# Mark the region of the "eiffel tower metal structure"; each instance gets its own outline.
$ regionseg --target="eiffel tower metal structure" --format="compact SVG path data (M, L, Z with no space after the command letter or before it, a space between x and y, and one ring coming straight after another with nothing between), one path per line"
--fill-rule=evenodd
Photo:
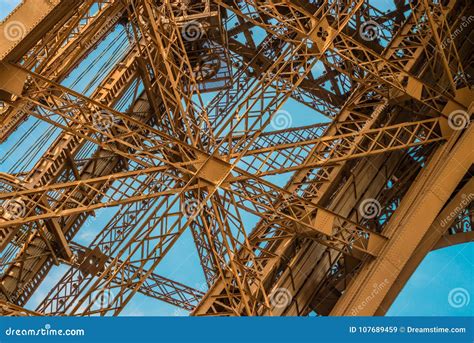
M472 241L473 155L473 82L474 2L467 0L394 0L393 4L362 0L81 0L25 0L0 23L0 184L1 314L19 316L54 315L79 316L118 316L138 294L176 306L196 316L383 315L426 255L432 250ZM192 235L198 261L206 282L201 290L158 273L160 264L187 233ZM28 304L55 265L68 267L37 307ZM86 247L76 237L95 226L104 208L114 214ZM305 125L298 125L296 118L304 118ZM95 78L83 77L92 70ZM44 126L41 135L32 134Z

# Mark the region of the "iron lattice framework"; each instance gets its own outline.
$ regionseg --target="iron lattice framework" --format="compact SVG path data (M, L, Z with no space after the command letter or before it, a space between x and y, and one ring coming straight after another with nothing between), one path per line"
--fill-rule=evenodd
M0 25L0 167L0 229L1 263L0 312L4 315L119 315L136 294L166 302L197 315L383 315L417 266L430 250L472 240L473 157L472 98L473 3L467 0L433 1L395 1L382 9L375 1L147 0L24 0ZM191 234L205 281L200 290L158 273L160 264L187 233ZM28 304L54 266L67 265L66 271L37 306ZM98 228L96 236L83 244L77 234L92 231L91 225ZM106 224L99 219L106 209L113 214ZM377 296L368 303L363 301L377 286Z

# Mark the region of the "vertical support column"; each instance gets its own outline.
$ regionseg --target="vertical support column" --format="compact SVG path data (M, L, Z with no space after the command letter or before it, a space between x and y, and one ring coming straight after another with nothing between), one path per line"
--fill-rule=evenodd
M474 151L471 146L474 138L474 126L470 126L459 139L457 134L453 135L449 142L438 150L429 163L426 169L412 186L386 228L385 233L389 240L376 259L367 262L353 281L332 311L330 315L351 315L353 309L357 308L357 314L363 316L372 316L377 312L392 285L397 282L403 268L414 254L417 247L461 180L474 161ZM371 293L373 289L365 286L367 285L383 284L387 286L381 287L375 298Z

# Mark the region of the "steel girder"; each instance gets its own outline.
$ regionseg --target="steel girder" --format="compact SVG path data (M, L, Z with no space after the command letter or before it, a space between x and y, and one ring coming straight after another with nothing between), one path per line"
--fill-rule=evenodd
M279 140L282 133L268 134L262 132L278 107L304 83L303 79L294 80L293 70L298 70L298 66L308 65L304 73L309 73L312 58L316 56L324 60L325 56L308 50L301 55L298 51L298 35L292 37L283 53L271 62L270 73L264 75L256 82L241 78L232 83L233 93L228 92L206 110L192 102L179 88L180 82L167 83L166 78L182 71L179 66L171 66L169 75L155 71L152 75L161 75L161 79L165 80L160 89L152 91L147 87L148 94L161 93L165 99L167 114L178 113L177 119L185 124L184 129L175 125L164 125L165 130L178 133L178 140L154 131L151 125L145 124L140 120L134 120L63 88L52 85L55 92L26 94L25 99L31 100L41 108L37 116L80 137L76 139L94 142L113 155L129 159L133 169L123 173L106 173L114 180L128 176L134 177L140 172L173 171L179 177L174 181L186 180L186 189L177 189L165 194L155 193L170 199L167 210L150 217L150 221L158 227L161 222L172 217L172 211L181 201L198 198L206 204L209 194L213 194L211 207L203 206L202 213L208 213L185 223L183 217L170 226L170 237L173 241L189 225L195 221L207 238L209 256L213 256L215 267L224 269L219 274L225 285L226 294L219 296L218 301L226 314L251 314L262 313L262 307L269 310L267 276L255 278L255 273L265 269L265 259L255 260L256 245L252 242L261 230L242 241L233 236L231 225L246 237L236 207L261 216L270 224L264 230L273 231L275 240L291 237L297 232L300 237L305 236L304 232L292 230L295 223L308 229L312 226L302 221L309 212L304 206L314 206L312 202L322 196L322 192L313 193L331 179L331 173L341 168L348 160L440 141L449 137L449 132L443 129L443 121L439 118L394 123L388 127L364 124L368 120L376 124L378 117L386 116L387 100L383 98L390 94L390 88L399 90L405 81L417 85L421 79L399 69L400 65L409 70L410 65L419 55L414 45L408 48L413 55L410 61L397 61L398 64L388 64L372 51L366 51L358 42L338 31L337 37L331 37L345 55L346 62L362 54L370 57L373 64L378 64L389 74L401 74L400 85L392 79L384 90L376 85L376 72L372 65L364 67L368 76L364 87L359 87L357 95L353 95L344 108L346 119L335 125L323 126L326 134L332 130L337 134L333 137L322 138L319 132L316 137L298 142L283 142L271 149L264 146L265 142ZM319 180L298 195L275 186L260 177L267 175L283 173L297 171L300 175L319 173ZM124 301L114 299L112 304L95 309L91 298L80 301L87 306L85 314L104 314L111 310L116 315L147 279L140 276L131 288L114 285L115 289L120 289L119 294L128 296ZM440 114L446 103L463 108L450 94L440 94L427 83L421 82L422 103ZM71 198L70 204L79 205L76 210L94 210L94 206L105 206L140 200L136 194L128 198L119 186L103 187L103 194L115 192L119 202L114 203L111 197L89 205ZM90 126L91 109L104 111L120 118L118 124L112 123L112 130L97 130ZM145 259L153 263L150 269L135 270L128 276L134 279L144 270L148 276L153 275L153 269L170 246L169 242L162 240L160 251L151 252ZM350 252L345 248L353 242L354 237L341 235L341 245L332 245L330 241L322 241L334 251ZM64 187L80 194L81 188L73 181L58 185L46 185L41 190L46 193ZM112 271L124 272L134 258L132 253L127 260L114 259L110 264ZM188 126L187 116L189 111L181 107L181 99L186 99L187 107L191 109L198 108L204 112L191 115L191 120L199 119ZM144 239L147 245L156 243L152 237L151 228L142 228L146 236L136 236ZM197 130L200 126L203 121L206 127L223 134L201 135ZM153 58L153 49L144 54L143 50L138 49L150 66L157 65ZM93 194L94 181L104 181L100 176L86 181L86 193ZM147 79L146 69L138 60L139 70L145 84L152 85L153 79ZM44 214L54 210L36 200L33 204ZM302 155L318 153L323 157L301 163ZM219 248L208 246L214 234L219 233ZM184 161L175 161L172 147L177 147L180 155L186 156ZM283 20L278 29L294 29L293 23ZM278 161L294 154L302 152L298 158L284 163ZM222 168L217 177L209 176L208 168ZM278 256L271 249L257 248L270 256ZM177 31L168 43L174 47L179 35ZM150 19L154 15L150 9L151 3L144 3ZM29 74L39 83L49 81L33 74ZM110 285L115 282L107 277L100 285ZM168 85L173 85L174 97L169 98ZM273 99L268 106L260 92ZM325 149L333 149L334 155L327 159ZM266 108L263 114L253 111L262 105ZM282 8L278 4L269 11L274 14ZM227 160L220 157L226 155L233 167L230 173ZM131 130L139 127L139 135L130 134ZM272 67L280 79L272 79ZM297 15L302 24L309 18ZM242 102L242 96L247 90L250 94ZM138 181L142 187L147 187L147 181ZM153 25L155 19L146 21L145 25ZM321 235L311 239L321 243ZM311 34L303 24L304 35ZM156 109L160 106L150 100L151 105ZM167 235L163 226L159 235ZM322 206L314 213L324 213ZM226 223L226 216L236 219ZM252 265L253 269L242 268L243 265ZM183 66L188 62L184 59L179 63ZM242 291L241 295L235 292L236 287ZM233 254L233 260L223 256ZM78 113L82 113L80 118L72 116ZM282 200L280 194L290 197ZM70 313L77 313L77 306ZM269 8L261 10L268 14ZM187 51L181 50L183 58ZM228 180L224 175L233 175ZM124 182L123 189L130 185ZM219 213L213 219L212 213ZM243 252L238 258L236 252ZM200 180L195 185L192 180ZM339 220L347 220L336 215ZM135 249L131 243L129 250ZM287 62L292 55L294 60ZM230 210L230 204L236 209ZM210 227L210 221L216 222ZM146 138L151 133L152 139ZM402 93L407 93L406 87Z
M394 37L391 44L396 45L404 44L408 50L412 49L409 55L410 55L411 59L406 59L402 62L405 64L405 68L411 68L416 60L416 58L419 58L422 47L413 45L410 49L410 45L405 43L410 42L409 35L406 33L415 25L414 18L411 18L405 26L401 28L399 37ZM323 193L322 188L326 187L330 184L329 180L334 179L334 176L329 176L331 171L337 172L332 175L337 175L338 168L334 168L333 170L324 171L318 175L319 179L314 180L317 181L311 185L311 181L305 181L313 187L306 190L308 196L312 198L317 198L321 197ZM356 112L352 114L347 110L346 115L354 115L362 119L371 117L368 115L365 117L360 117L360 114L367 110L372 108L375 110L372 114L373 119L370 119L369 122L374 120L383 112L386 107L386 103L381 99L377 100L377 97L373 97L372 103L374 107L369 107L367 103L365 107L361 107L363 110ZM373 89L370 89L370 82L365 90L361 88L361 92L358 94L364 94L364 91L368 92L373 91ZM393 49L386 49L388 55L392 54L397 50ZM284 250L276 251L275 255L282 256ZM269 260L273 260L276 264L279 258L273 258L270 254ZM256 17L246 17L247 20L251 21L255 18L259 18L258 16ZM347 102L350 104L354 104L354 98L357 99L357 97L353 97L352 101ZM202 314L201 309L195 311L196 314ZM298 178L292 179L296 181L297 186L302 181L298 182ZM279 239L277 238L273 238L273 243ZM281 246L286 247L290 246L287 244ZM218 311L216 307L212 311ZM285 242L285 238L283 238L282 242ZM302 176L306 174L301 172ZM272 275L270 272L266 275ZM408 38L407 42L403 41ZM304 180L303 176L300 180ZM383 93L388 94L388 91ZM216 312L209 312L216 314ZM370 75L367 76L370 78Z

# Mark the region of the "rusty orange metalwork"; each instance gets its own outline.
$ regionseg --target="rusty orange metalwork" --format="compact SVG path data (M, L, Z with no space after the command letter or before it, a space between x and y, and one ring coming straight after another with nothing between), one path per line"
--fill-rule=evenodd
M196 316L329 315L383 315L428 251L472 240L473 148L472 34L469 28L473 3L467 0L433 1L394 1L393 9L385 12L366 1L152 0L85 0L72 3L65 0L24 0L0 25L0 143L5 141L32 120L46 124L58 134L40 154L27 151L22 157L0 146L2 162L15 157L17 167L0 173L0 236L1 262L0 315L119 315L137 293L177 306ZM186 230L191 232L206 284L200 290L157 273L157 268ZM68 264L68 269L36 309L26 305L54 265ZM75 239L101 209L114 209L114 215L87 247ZM289 102L303 106L308 124L291 123L296 115L283 109ZM117 29L126 43L114 53L100 54ZM81 77L76 71L98 68L97 74L82 92L75 87ZM359 306L372 290L365 286L384 283L376 297L364 307ZM31 149L41 151L43 142L31 141ZM248 216L259 219L250 226Z

